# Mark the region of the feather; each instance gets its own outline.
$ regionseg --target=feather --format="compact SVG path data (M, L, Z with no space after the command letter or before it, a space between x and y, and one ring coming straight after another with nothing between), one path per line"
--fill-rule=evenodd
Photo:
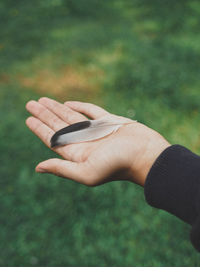
M107 115L103 117L103 118L95 120L89 120L76 123L61 129L54 134L51 139L51 147L61 146L63 145L82 142L90 141L99 139L112 133L113 132L117 131L123 124L127 124L135 121L118 116L107 116Z

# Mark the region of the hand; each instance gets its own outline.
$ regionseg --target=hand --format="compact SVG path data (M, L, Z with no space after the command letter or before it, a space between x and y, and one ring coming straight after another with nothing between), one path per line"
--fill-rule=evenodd
M58 176L65 177L89 186L93 186L115 180L126 180L134 182L143 186L147 175L152 165L161 152L170 145L160 134L144 125L140 123L132 121L133 123L123 125L118 131L98 140L82 143L66 145L61 147L53 148L56 153L62 156L64 160L56 158L47 160L38 164L36 168L37 172L54 174ZM94 119L98 119L106 115L117 117L116 116L97 106L92 104L75 101L70 101L63 104L45 97L35 101L29 101L26 106L27 110L34 116L28 118L26 121L27 126L50 148L50 140L53 134L60 129L76 122L87 120L87 117ZM123 118L126 121L131 119Z

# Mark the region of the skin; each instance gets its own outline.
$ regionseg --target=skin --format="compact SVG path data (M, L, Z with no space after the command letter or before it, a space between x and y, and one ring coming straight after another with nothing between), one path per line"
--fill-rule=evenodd
M36 167L36 172L43 173L49 173L66 178L70 179L88 186L94 186L116 180L126 180L144 186L146 178L151 167L160 153L171 145L160 134L146 126L138 122L133 121L124 117L117 116L108 112L100 107L93 104L75 101L69 101L63 104L46 97L42 97L37 101L30 100L26 105L26 109L33 115L26 120L27 127L36 135L50 148L50 140L53 134L60 129L74 123L89 119L98 119L108 115L111 119L116 117L129 123L122 126L118 131L98 140L82 143L67 145L51 149L58 154L64 159L53 158L39 163Z

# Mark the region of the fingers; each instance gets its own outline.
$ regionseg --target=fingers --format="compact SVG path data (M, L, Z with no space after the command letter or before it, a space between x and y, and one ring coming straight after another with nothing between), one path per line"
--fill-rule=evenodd
M69 124L61 119L53 112L46 107L46 106L50 107L58 114L62 113L64 107L64 114L70 117L68 119L64 118L69 122L74 123L83 120L87 120L87 118L81 114L72 110L68 107L64 106L64 105L47 98L43 98L38 101L40 102L33 101L29 101L26 106L27 110L34 116L27 119L26 123L30 130L36 135L51 149L50 141L55 132L67 126ZM80 149L73 145L66 146L53 148L54 151L59 154L63 157L68 160L77 161L83 161L86 157L85 151L81 145ZM44 103L45 105L41 104Z
M93 119L97 119L109 114L110 113L100 107L90 103L86 103L77 101L68 101L64 103L66 104L65 105L78 112L80 112Z
M50 148L50 140L53 135L55 132L53 130L43 123L38 119L33 117L29 117L26 121L26 124L30 130L42 140L45 144L47 146ZM54 149L54 150L61 155L63 154L63 148L60 148L62 147Z
M77 163L60 159L54 158L55 159L50 159L45 161L38 164L36 168L36 172L45 173L50 173L59 176L67 178L83 184L91 186L94 185L92 178L89 182L87 177L86 176L86 164L82 163Z
M57 131L67 126L67 124L57 116L46 108L46 107L41 104L37 102L32 100L33 101L29 101L26 105L26 108L33 116L37 118L43 122L48 126L55 131Z
M71 144L67 146L53 148L53 150L50 145L50 140L54 133L55 133L53 130L43 123L38 119L34 117L29 117L26 121L26 123L29 129L43 141L44 144L63 157L68 160L80 162L85 160L86 158L86 153L84 153L85 149L90 146L86 146L89 144Z
M81 114L62 104L56 101L46 97L43 97L39 99L39 103L41 104L56 115L62 120L68 124L72 124L78 122L87 120L87 118Z
M36 118L32 117L30 117L26 120L26 124L32 132L38 136L49 148L50 145L50 140L52 136L55 132L46 125Z

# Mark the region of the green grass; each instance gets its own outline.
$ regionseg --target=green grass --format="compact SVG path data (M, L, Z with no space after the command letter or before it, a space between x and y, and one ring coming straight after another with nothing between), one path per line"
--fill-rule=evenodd
M184 17L184 23L177 22L178 7L171 12L166 8L166 14L156 0L151 2L143 0L140 7L136 1L124 3L119 0L112 6L102 5L94 12L94 4L88 0L88 9L81 12L79 6L70 6L70 1L47 1L34 7L22 0L20 7L11 5L10 1L2 1L0 15L7 21L0 30L3 37L0 44L0 145L1 149L0 160L1 165L0 194L0 266L57 266L135 266L139 267L188 266L198 266L200 258L189 242L189 233L190 227L171 215L148 206L145 202L142 188L127 182L115 182L94 188L89 188L70 181L49 175L36 174L34 170L36 163L56 155L44 146L25 126L25 120L28 115L25 109L25 103L30 99L37 99L44 94L60 100L75 99L93 102L101 105L111 112L130 117L146 124L164 135L172 144L179 143L191 149L196 153L200 153L200 128L199 117L200 101L199 63L200 55L199 34L197 30L198 16L190 13L189 2L185 1L182 10ZM43 82L47 79L56 86L62 84L61 94L54 90L52 85L47 84L47 91L42 90ZM63 82L62 72L69 68L73 74L72 84L67 80ZM167 16L167 23L163 25L162 16ZM195 11L200 10L200 6L196 2ZM81 85L76 85L79 78Z

